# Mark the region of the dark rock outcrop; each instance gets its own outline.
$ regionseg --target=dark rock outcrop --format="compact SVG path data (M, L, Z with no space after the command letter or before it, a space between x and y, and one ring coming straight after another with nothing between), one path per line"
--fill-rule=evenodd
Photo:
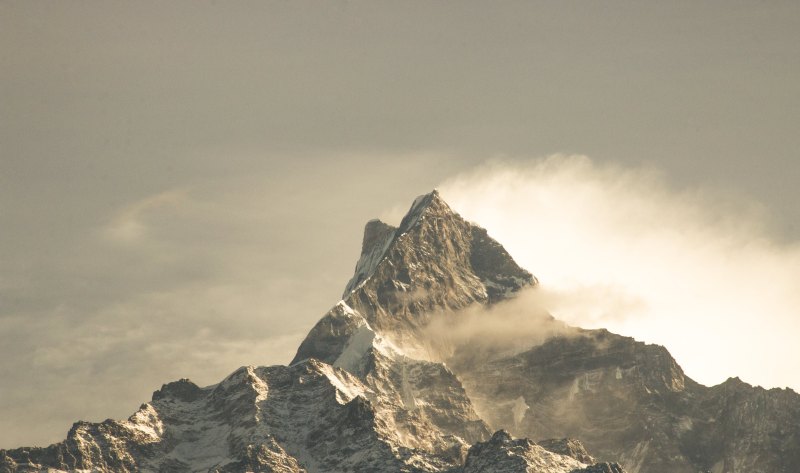
M594 464L595 460L586 450L582 443L579 440L570 438L562 438L560 439L549 439L537 441L537 444L549 451L563 455L569 456L583 463L590 464Z
M565 455L553 452L527 439L515 439L507 432L502 430L495 433L489 441L476 444L470 448L463 469L463 473L604 473L625 473L619 465L606 463L589 465L569 455ZM582 447L573 440L566 439L552 441L553 448L564 448L577 451L591 459Z

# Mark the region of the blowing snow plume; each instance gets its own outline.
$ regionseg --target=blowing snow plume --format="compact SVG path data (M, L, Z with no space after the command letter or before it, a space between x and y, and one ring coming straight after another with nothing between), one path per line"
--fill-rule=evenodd
M755 202L707 189L677 189L669 185L661 174L653 170L596 164L585 156L553 156L523 163L496 161L445 182L439 189L466 219L479 222L504 245L521 265L534 270L547 297L547 307L557 319L584 327L604 327L613 331L667 346L691 376L705 383L714 384L735 373L752 382L768 386L800 386L800 376L794 363L800 356L795 339L800 325L797 315L800 297L800 247L797 242L780 241L770 230L765 210Z
M451 365L457 370L462 366L469 366L489 360L508 356L528 350L554 336L569 336L579 334L579 330L556 319L546 310L551 296L539 287L522 290L514 297L489 306L473 305L461 310L438 313L423 330L423 335L434 357Z

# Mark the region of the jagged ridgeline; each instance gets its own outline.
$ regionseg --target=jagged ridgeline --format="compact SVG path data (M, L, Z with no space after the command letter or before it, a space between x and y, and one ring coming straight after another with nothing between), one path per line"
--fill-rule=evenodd
M435 192L417 198L398 228L373 219L366 226L361 257L340 301L312 328L289 366L241 367L218 384L202 388L185 379L164 385L128 420L74 424L65 441L43 448L22 448L0 451L0 472L58 471L145 472L466 472L617 473L674 473L795 472L800 464L800 396L790 390L763 390L733 379L711 389L688 379L666 349L600 330L580 330L556 321L530 300L538 282L480 227L464 220ZM517 323L534 319L535 331L512 328L496 338L468 328Z

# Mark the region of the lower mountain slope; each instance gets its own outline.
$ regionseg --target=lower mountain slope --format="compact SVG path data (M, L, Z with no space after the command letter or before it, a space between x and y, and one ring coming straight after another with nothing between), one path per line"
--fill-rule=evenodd
M733 379L710 389L687 378L665 347L646 344L602 330L583 330L574 335L555 337L522 353L467 367L453 364L482 418L493 427L503 427L517 435L532 437L578 437L598 458L618 460L630 472L757 472L770 473L795 471L800 460L800 395L788 389L764 390Z
M318 326L333 338L345 336L337 355L322 361L310 357L289 366L241 367L217 385L201 388L186 379L166 384L127 421L76 422L65 441L45 448L22 448L0 452L0 473L52 471L133 472L278 472L282 473L319 472L366 472L383 471L417 473L485 471L535 471L541 473L581 473L593 460L579 443L567 439L550 441L522 455L524 462L505 462L502 470L486 470L487 457L471 446L491 437L487 425L478 417L458 378L442 363L411 359L374 332L360 315L340 301L323 320L334 324ZM508 441L500 447L520 454ZM488 444L496 446L497 433ZM548 467L533 470L523 465ZM533 444L526 439L514 442Z
M463 469L463 473L626 473L617 463L595 463L589 459L591 464L587 465L585 461L588 457L580 443L574 440L568 439L553 443L554 446L564 446L570 443L581 452L578 456L545 447L545 443L536 443L528 439L514 439L505 431L501 430L495 433L489 441L476 444L470 448Z
M24 448L0 452L0 472L65 471L130 472L137 471L170 472L306 472L370 471L435 472L459 467L468 445L459 437L440 431L422 416L409 411L400 402L396 393L385 393L371 388L343 370L315 360L309 360L292 366L246 367L237 370L217 385L202 389L186 379L168 384L153 394L153 399L126 421L109 420L96 424L81 422L74 424L65 441L45 448Z

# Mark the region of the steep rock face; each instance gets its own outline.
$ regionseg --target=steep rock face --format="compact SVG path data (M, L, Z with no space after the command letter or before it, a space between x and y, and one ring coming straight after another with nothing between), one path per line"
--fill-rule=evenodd
M494 360L471 371L460 372L479 412L490 425L505 425L515 434L533 437L577 437L596 455L603 459L619 459L631 471L667 471L694 471L671 438L674 428L687 413L688 406L682 396L687 381L680 368L663 348L644 344L600 330L579 332L576 336L554 338L530 350L511 357ZM514 417L513 405L526 405L523 415Z
M537 441L537 444L549 451L574 458L579 461L586 464L594 464L595 460L586 450L582 443L579 440L570 438L563 438L559 439L548 439Z
M344 302L365 317L373 328L400 340L413 338L419 328L424 327L436 312L461 309L474 303L485 304L500 300L524 287L535 285L537 281L532 275L517 265L506 251L481 228L467 222L451 209L441 198L437 191L417 198L397 229L392 232L389 226L373 221L367 225L362 256L357 265L356 274L346 288Z
M735 377L719 385L706 389L700 389L698 396L701 400L689 427L682 437L682 449L693 462L711 472L773 472L794 471L800 463L800 395L789 389L766 389L751 386Z
M372 328L365 318L341 301L315 325L299 350L296 359L300 362L311 357L320 357L324 361L355 375L363 383L401 408L397 415L404 420L425 421L427 432L409 432L408 435L420 437L432 432L438 435L454 436L469 444L487 438L490 432L485 424L474 411L471 402L456 375L441 363L417 359L408 356Z
M524 473L528 472L547 473L569 473L584 468L586 465L571 457L551 452L528 439L514 439L506 432L501 430L495 433L489 441L476 444L470 448L463 470L464 473Z
M588 465L572 456L553 451L527 439L513 439L509 433L501 430L495 433L489 441L476 444L470 448L462 473L618 473L625 473L618 464L606 463ZM581 455L585 455L590 458L578 441L567 439L551 441L551 446L579 450Z
M673 472L769 472L792 471L800 453L800 396L790 390L763 390L734 379L712 388L700 385L686 376L665 348L646 344L602 330L590 330L568 337L557 337L518 355L494 360L467 371L458 371L480 415L492 426L504 426L517 435L533 437L578 437L593 454L604 460L616 459L630 472L668 471Z
M502 246L490 237L485 230L464 220L446 204L437 191L416 198L397 229L374 219L366 225L361 256L356 266L355 274L347 286L342 303L358 318L363 318L370 327L400 351L413 358L433 361L430 351L441 347L431 347L423 333L433 316L445 312L451 313L470 306L492 304L511 297L520 290L538 283L532 275L518 266ZM353 323L353 318L335 308L319 321L301 344L292 363L313 357L332 363L342 352L358 329Z
M460 439L442 434L422 417L405 416L405 410L396 398L375 391L344 371L313 359L290 367L241 368L217 385L201 389L187 380L168 384L154 394L152 402L145 405L126 421L106 421L100 424L78 423L71 430L66 441L46 448L20 449L0 452L0 472L23 472L44 470L117 472L144 471L193 472L201 471L238 472L275 472L402 471L406 472L439 471L460 465L466 445Z
M346 298L354 289L371 275L377 265L384 256L389 244L393 241L397 228L376 219L372 219L366 224L362 244L362 250L361 255L357 263L354 275L347 285L342 298Z

